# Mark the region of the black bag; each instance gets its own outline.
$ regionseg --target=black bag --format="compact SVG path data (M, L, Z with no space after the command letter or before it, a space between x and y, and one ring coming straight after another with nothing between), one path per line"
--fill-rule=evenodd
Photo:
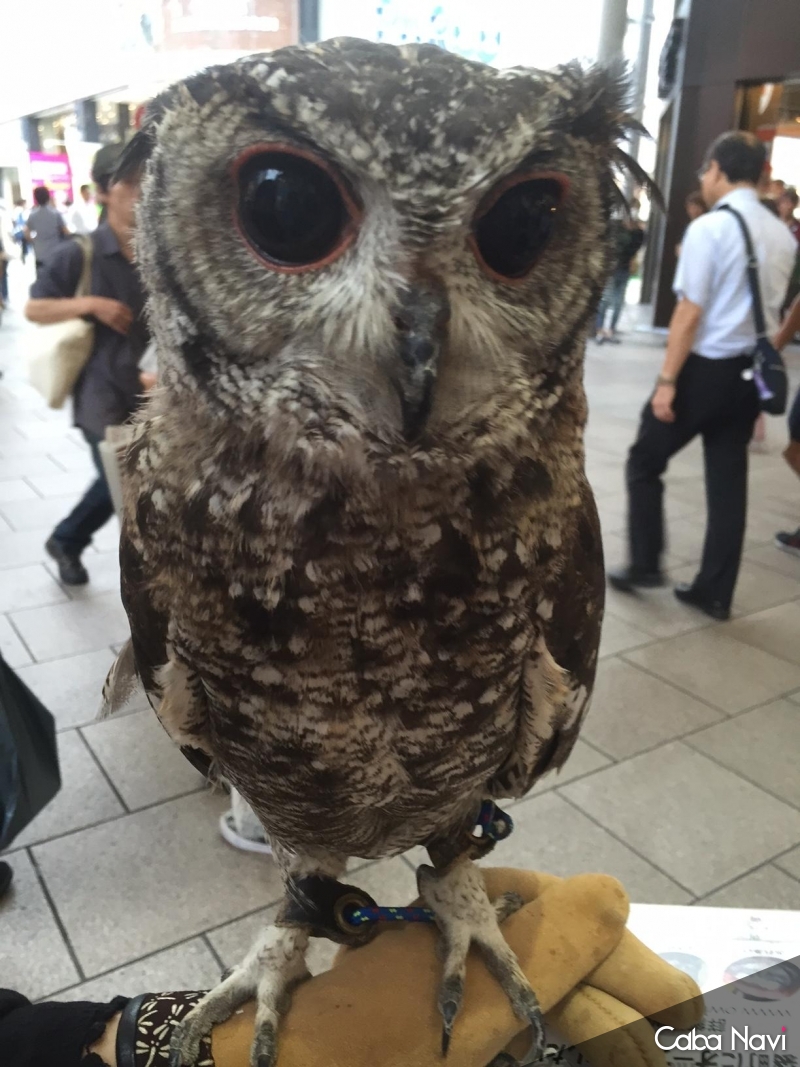
M727 203L718 209L728 211L737 219L743 235L747 252L747 275L752 301L753 316L756 330L756 345L754 356L753 378L759 393L761 409L769 414L781 415L786 411L788 396L788 383L786 369L781 355L774 347L767 335L762 303L758 270L758 264L749 230L741 214Z
M54 718L0 656L0 850L9 846L16 835L31 822L61 788Z

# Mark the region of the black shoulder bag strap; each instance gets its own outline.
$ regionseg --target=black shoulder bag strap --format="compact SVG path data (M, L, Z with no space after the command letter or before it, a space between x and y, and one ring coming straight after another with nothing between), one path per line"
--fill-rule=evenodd
M747 258L746 272L751 295L753 316L756 333L756 345L753 374L758 391L762 410L771 414L784 414L787 404L788 384L785 366L780 353L776 350L767 336L757 259L749 229L741 213L729 204L722 204L718 210L728 212L736 218L746 246Z

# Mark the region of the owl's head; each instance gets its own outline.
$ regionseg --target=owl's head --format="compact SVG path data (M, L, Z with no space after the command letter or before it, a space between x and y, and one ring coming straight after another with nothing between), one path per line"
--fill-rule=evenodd
M624 157L617 143L631 124L623 109L624 82L612 72L570 65L548 72L525 69L498 71L427 45L392 46L341 38L311 47L283 49L205 71L173 87L158 99L122 162L122 173L144 169L136 246L169 392L190 391L202 404L247 425L325 445L355 433L383 450L423 449L456 440L462 448L496 424L515 419L537 434L556 418L561 400L578 391L585 334L607 276L607 228L615 196L614 172Z

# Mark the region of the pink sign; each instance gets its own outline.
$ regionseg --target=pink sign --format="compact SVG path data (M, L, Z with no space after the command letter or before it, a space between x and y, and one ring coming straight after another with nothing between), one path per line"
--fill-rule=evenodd
M50 190L56 205L62 207L67 199L73 199L72 175L68 157L64 154L57 155L38 152L29 152L32 181L34 187L45 185Z

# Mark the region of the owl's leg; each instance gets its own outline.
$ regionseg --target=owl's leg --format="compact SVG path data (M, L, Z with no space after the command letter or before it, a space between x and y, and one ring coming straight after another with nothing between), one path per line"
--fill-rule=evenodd
M202 1039L210 1033L213 1027L229 1018L246 1001L255 998L257 1002L254 1039L251 1054L251 1067L271 1067L276 1056L278 1024L287 1007L292 988L309 976L305 961L310 932L299 928L271 926L261 933L242 962L227 973L219 985L212 989L173 1030L170 1049L170 1067L188 1067L198 1061Z
M277 1053L277 1038L280 1021L288 1009L292 990L309 976L305 958L312 927L301 922L282 920L292 909L288 892L276 923L261 932L241 963L226 974L218 986L211 990L173 1030L170 1048L170 1067L192 1067L199 1059L201 1042L215 1026L229 1018L242 1004L251 999L256 999L255 1029L250 1059L251 1067L273 1067ZM346 860L340 856L320 851L312 853L288 853L276 847L274 852L287 886L298 878L336 878L345 868Z
M480 870L471 860L462 857L442 871L424 865L417 872L420 895L434 913L443 938L443 975L439 991L438 1006L443 1020L442 1053L447 1054L456 1017L461 1007L463 997L467 954L471 945L475 945L487 966L509 999L515 1014L530 1024L533 1031L533 1051L538 1051L543 1045L544 1032L540 1007L536 996L500 930L500 923L520 907L523 902L513 894L507 894L492 903L489 899Z

